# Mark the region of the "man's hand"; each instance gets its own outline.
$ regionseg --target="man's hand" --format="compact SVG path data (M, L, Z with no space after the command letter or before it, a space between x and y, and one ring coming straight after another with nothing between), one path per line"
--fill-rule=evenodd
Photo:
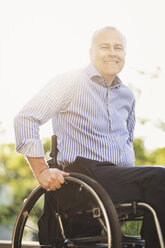
M48 166L46 163L44 158L37 158L27 157L29 163L36 178L38 182L41 186L42 187L49 191L50 190L55 190L60 188L61 186L65 181L64 177L69 176L69 173L67 173L55 168L51 169L50 170Z
M58 169L54 168L52 169L46 168L40 173L36 175L36 178L41 186L47 190L55 190L60 188L61 186L65 181L64 176L69 176L69 174L62 171Z

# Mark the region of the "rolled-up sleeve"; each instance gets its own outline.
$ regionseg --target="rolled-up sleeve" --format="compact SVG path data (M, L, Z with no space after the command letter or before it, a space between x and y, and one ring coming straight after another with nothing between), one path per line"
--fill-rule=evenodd
M73 88L73 82L72 77L66 75L64 76L59 76L54 79L48 84L34 97L33 97L31 101L24 106L22 110L18 113L14 120L14 126L16 142L16 151L26 156L33 157L43 157L44 155L42 143L40 138L39 129L40 125L42 125L50 119L56 114L60 111L62 111L67 107L70 102L72 94Z

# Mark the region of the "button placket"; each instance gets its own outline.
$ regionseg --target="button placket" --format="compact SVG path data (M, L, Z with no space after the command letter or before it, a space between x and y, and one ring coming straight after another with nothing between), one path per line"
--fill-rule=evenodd
M107 100L107 110L109 123L108 127L108 131L109 135L112 129L112 122L110 117L112 116L110 115L114 113L111 113L110 108L110 94L112 89L116 87L112 87L108 89L107 90L106 94ZM114 136L112 136L112 140L113 139L115 143L118 148L120 155L120 165L123 166L123 150L120 145L116 137Z
M111 122L110 115L109 102L109 89L107 89L106 96L107 109L108 119L108 133L110 133L111 129Z

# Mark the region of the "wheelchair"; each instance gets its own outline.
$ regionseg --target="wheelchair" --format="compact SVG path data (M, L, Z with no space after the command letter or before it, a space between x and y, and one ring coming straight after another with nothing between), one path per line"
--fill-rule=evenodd
M137 202L114 204L113 203L109 196L100 184L90 177L81 173L71 172L69 177L66 178L64 183L61 188L55 191L47 191L40 186L34 189L24 202L16 221L13 231L12 244L12 248L34 247L35 248L40 247L49 248L47 247L58 248L119 248L145 248L145 241L141 239L139 233L130 234L127 229L127 224L128 222L136 221L136 223L141 223L141 216L144 210L152 213L155 223L161 248L165 247L158 219L155 210L149 205L142 202ZM52 137L52 146L50 155L52 159L47 162L51 168L58 167L56 161L57 151L57 139L54 134ZM124 232L122 227L126 227Z

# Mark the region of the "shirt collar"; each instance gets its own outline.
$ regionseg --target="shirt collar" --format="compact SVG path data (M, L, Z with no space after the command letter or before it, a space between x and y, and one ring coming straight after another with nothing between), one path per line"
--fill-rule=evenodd
M87 73L91 80L99 84L104 87L108 88L107 80L104 78L103 77L98 71L92 63L90 63L87 68ZM117 76L116 76L112 83L111 87L109 88L113 88L121 86L122 83L119 77Z

